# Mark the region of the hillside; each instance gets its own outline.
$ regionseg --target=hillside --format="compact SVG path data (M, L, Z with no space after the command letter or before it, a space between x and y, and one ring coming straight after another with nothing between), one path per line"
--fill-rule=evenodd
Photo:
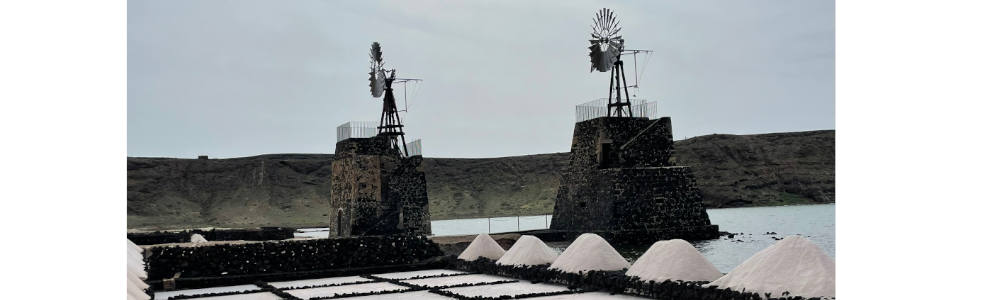
M242 158L222 159L127 158L128 178L127 215L129 228L166 228L208 226L237 227L260 226L324 226L328 221L329 182L331 154L274 154ZM753 135L710 135L676 142L676 160L678 164L692 166L704 194L706 206L715 207L823 203L834 202L834 130ZM426 158L424 163L432 219L443 219L493 216L551 214L560 171L566 164L567 152L513 157L477 159Z

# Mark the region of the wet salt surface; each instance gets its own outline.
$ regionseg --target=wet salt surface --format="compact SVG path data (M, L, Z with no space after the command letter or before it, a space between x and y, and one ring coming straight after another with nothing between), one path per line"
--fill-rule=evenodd
M464 272L454 270L436 269L407 272L387 273L379 276L403 280L408 283L429 287L443 287L471 283L482 283L517 280L517 282L510 283L451 288L446 290L470 297L480 296L487 297L512 296L536 293L567 291L567 287L559 285L541 283L536 284L512 278L482 274L473 274L414 279L412 277L448 274L464 274ZM386 299L453 299L448 297L424 291L404 291L410 288L386 282L353 283L366 278L358 276L346 276L269 283L274 286L295 287L323 284L352 283L340 286L312 288L286 289L284 291L302 299L317 297L329 297L339 294L363 293L389 291L402 291L395 293L350 297L350 299L361 299L365 300ZM232 286L197 289L156 293L156 299L164 299L181 294L190 295L251 290L260 289L253 285ZM597 299L644 299L625 295L613 295L601 292L589 292L589 293L542 297L535 299L574 299L578 300ZM198 298L214 300L262 300L281 299L277 295L267 292L253 292L245 294Z
M261 288L255 285L248 284L246 285L227 286L207 288L166 291L154 292L155 299L167 299L170 297L181 295L194 295L216 293L251 291L261 290Z
M497 297L506 295L513 296L536 293L541 293L565 291L569 290L566 286L541 283L533 284L527 281L518 281L520 282L492 285L474 286L446 289L444 290L468 297Z

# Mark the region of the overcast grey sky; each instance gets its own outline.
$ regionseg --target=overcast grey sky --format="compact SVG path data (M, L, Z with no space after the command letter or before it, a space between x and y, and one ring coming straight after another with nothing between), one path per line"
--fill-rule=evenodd
M170 157L236 157L272 153L333 153L337 126L347 121L379 119L381 101L370 96L367 84L368 52L371 42L380 41L388 67L397 68L400 77L421 77L425 82L408 86L410 110L402 115L408 140L422 138L425 157L492 157L569 151L575 117L574 105L606 96L609 73L589 72L588 43L592 15L601 7L612 8L621 19L626 48L654 49L642 74L638 97L658 101L659 116L671 116L676 139L714 133L743 134L834 129L834 1L624 1L228 1L214 0L132 1L128 1L128 155Z

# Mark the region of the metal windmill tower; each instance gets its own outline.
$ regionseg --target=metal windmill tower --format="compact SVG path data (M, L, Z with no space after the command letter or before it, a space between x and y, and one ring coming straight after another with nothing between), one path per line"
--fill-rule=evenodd
M621 29L620 22L610 9L603 8L594 15L589 50L590 50L591 72L595 70L602 72L612 71L610 82L607 109L607 116L624 117L627 109L628 117L632 117L632 108L622 61L620 56L624 50L624 41L620 33ZM625 101L621 99L623 87L625 91Z
M403 126L400 119L392 87L392 83L396 80L395 73L396 69L384 70L384 65L381 48L379 42L374 42L371 47L370 55L371 63L369 77L371 92L374 98L382 97L383 105L378 131L379 135L388 135L391 140L391 147L400 151L403 156L409 156L404 137Z

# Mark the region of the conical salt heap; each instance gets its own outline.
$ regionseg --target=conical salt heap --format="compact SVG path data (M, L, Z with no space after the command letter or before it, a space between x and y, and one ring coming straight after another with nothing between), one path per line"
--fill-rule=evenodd
M204 243L208 242L201 234L195 233L196 234L192 234L190 240L191 243Z
M629 267L629 263L606 241L598 235L591 233L586 233L579 236L553 263L549 268L569 273L586 272L593 270L602 271L613 271L625 269Z
M662 282L667 280L682 281L712 281L720 278L723 274L703 256L689 242L679 239L655 242L630 268L625 275L634 276L646 281Z
M511 247L497 262L498 265L536 265L551 264L558 256L557 252L548 246L541 240L535 236L527 235L522 235Z
M127 239L127 299L132 300L147 300L152 298L143 291L150 286L143 281L147 277L143 260L143 248L136 245L131 241Z
M487 234L479 234L458 257L460 260L473 261L480 257L484 257L492 260L496 260L502 257L505 253L504 249L494 240Z
M806 298L817 297L835 297L835 262L817 246L801 236L794 235L787 237L775 244L757 253L735 268L731 272L707 285L739 291L744 289L748 292L755 292L762 296L766 293L770 293L772 297L781 297L786 290L790 296L801 296Z

